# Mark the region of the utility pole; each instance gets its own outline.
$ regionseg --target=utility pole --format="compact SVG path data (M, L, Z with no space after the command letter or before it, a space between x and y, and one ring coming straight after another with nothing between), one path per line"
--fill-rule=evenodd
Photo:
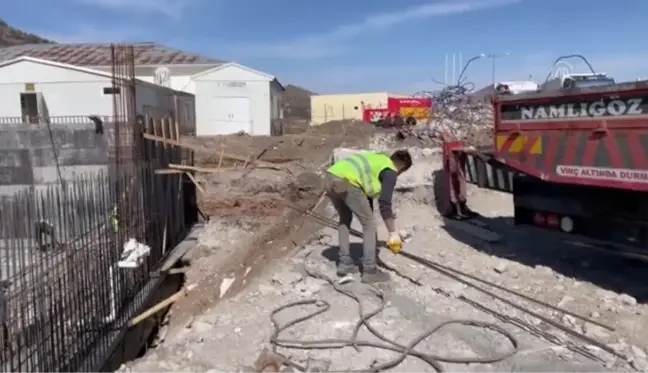
M452 55L452 76L451 81L452 79L453 85L454 85L456 73L456 55L454 52Z
M494 88L495 83L496 71L496 59L508 56L511 54L509 53L505 53L499 54L491 53L486 55L486 57L491 59L492 61L492 84Z
M444 75L444 88L447 87L448 83L448 53L446 53L445 56Z

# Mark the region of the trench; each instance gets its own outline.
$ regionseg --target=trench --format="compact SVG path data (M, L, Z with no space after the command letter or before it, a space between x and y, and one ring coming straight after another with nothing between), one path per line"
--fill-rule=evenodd
M113 372L118 370L124 364L144 356L150 347L159 336L159 332L163 322L171 306L165 307L165 309L150 317L128 330L115 347L112 354L108 359L100 371L105 372ZM175 293L181 289L185 282L185 276L180 274L166 276L157 290L150 295L150 300L146 307L141 308L144 310L162 301Z
M254 241L248 241L244 244L233 248L234 255L227 257L221 252L210 253L209 255L218 256L218 275L214 277L213 282L206 283L198 282L198 289L213 289L216 293L209 305L204 308L193 308L195 300L188 297L198 296L199 291L192 292L185 298L173 304L149 319L128 330L101 371L124 371L120 367L136 366L138 359L146 357L147 353L166 343L173 344L179 330L191 328L192 321L208 310L218 306L220 302L241 293L260 276L272 270L277 261L290 256L300 249L311 234L318 230L319 226L309 219L299 219L301 213L287 209L281 220L292 222L288 224L279 221L271 226L263 233L263 237L277 237L261 247ZM186 275L167 275L155 292L151 294L146 307L142 307L142 311L165 299L180 290L184 284L197 283L189 270ZM206 223L199 225L200 235L204 235L209 228ZM200 251L201 247L199 243L194 242L189 250ZM226 236L238 228L231 227L229 231L223 230L219 233ZM185 261L193 261L192 252L187 252ZM317 212L326 208L326 203L320 203ZM208 293L199 295L203 298L211 295ZM198 261L206 259L198 257ZM192 314L187 318L188 311ZM183 266L183 262L176 266Z

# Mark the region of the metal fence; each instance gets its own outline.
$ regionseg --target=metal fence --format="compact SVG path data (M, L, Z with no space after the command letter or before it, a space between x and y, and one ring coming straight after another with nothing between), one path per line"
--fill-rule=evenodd
M114 344L105 337L127 328L128 320L145 307L140 293L150 284L151 274L162 264L170 249L183 239L188 228L185 224L185 186L182 174L160 174L157 170L167 168L170 163L182 163L183 154L178 147L150 142L142 138L145 131L174 131L172 138L179 139L182 126L174 117L154 118L136 114L132 46L112 46L113 62L113 89L121 92L115 99L113 120L114 140L107 150L106 166L94 172L67 179L65 183L34 185L14 195L0 197L0 358L0 367L5 371L67 371L100 369L114 348Z

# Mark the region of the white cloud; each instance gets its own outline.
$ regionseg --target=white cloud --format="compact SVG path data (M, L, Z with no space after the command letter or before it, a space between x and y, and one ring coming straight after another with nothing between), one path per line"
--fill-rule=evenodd
M157 13L173 19L179 19L185 9L196 1L194 0L78 0L80 3L125 12L146 14L147 13Z
M361 35L381 31L410 22L436 17L452 15L505 6L518 3L523 0L458 0L454 1L431 2L391 12L371 14L354 23L336 26L332 29L322 33L310 35L269 46L262 44L245 47L247 53L260 57L299 58L319 58L339 53L346 49L342 42Z

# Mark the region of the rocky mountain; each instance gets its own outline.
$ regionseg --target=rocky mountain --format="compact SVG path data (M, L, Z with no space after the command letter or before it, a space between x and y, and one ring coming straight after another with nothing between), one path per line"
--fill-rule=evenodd
M34 34L28 33L12 27L5 22L4 20L0 19L0 47L4 47L24 44L43 43L52 43L52 41L47 40L38 36Z

